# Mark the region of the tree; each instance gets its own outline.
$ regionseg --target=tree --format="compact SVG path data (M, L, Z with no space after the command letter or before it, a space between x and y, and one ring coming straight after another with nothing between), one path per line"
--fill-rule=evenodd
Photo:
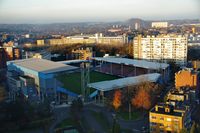
M151 105L151 101L150 96L147 92L147 91L144 90L146 89L140 89L136 95L132 100L132 105L136 106L138 108L143 108L147 110L150 109Z
M200 132L200 128L199 124L198 124L194 122L192 125L191 130L190 128L190 133L199 133Z
M195 123L193 123L191 129L190 128L190 133L195 133L195 129L196 127Z
M188 133L187 129L185 128L184 128L180 130L180 133Z
M121 105L121 98L122 94L120 90L116 90L114 94L113 103L113 105L116 111Z
M0 84L0 102L5 98L6 94L5 87L4 86Z
M174 81L175 77L175 73L179 71L180 67L178 65L177 66L175 62L171 61L167 63L170 64L170 73L171 81Z

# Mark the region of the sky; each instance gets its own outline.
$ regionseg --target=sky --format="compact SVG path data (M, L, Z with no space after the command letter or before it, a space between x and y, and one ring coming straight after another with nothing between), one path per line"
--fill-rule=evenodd
M146 20L158 20L181 19L200 19L200 0L0 0L0 23L44 23L67 22L105 22L120 21L124 21L131 18L140 18Z

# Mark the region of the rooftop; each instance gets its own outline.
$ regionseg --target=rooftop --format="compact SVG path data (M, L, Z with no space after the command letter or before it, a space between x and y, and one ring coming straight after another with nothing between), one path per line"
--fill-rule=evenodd
M122 88L133 85L136 85L142 82L147 81L151 82L155 82L159 79L160 75L161 74L156 73L152 73L150 74L146 74L138 76L123 78L112 80L105 81L92 83L88 84L88 87L96 89L102 91L108 91L116 89Z
M185 114L186 108L183 106L177 107L179 106L175 107L173 105L162 103L164 104L159 104L153 107L150 111L152 113L161 114L175 116L181 117L183 114L184 112ZM169 108L169 111L166 111L166 108Z
M16 66L25 68L35 71L45 73L50 73L64 71L76 69L77 67L67 65L60 63L47 60L43 59L33 58L29 58L31 59L27 59L19 60L9 61L8 64L15 64Z
M161 69L166 69L169 65L165 63L152 62L144 60L140 60L130 59L125 58L111 57L95 57L92 59L99 61L103 61L113 63L120 64L131 65L137 67L149 69L156 69L154 70Z
M87 60L82 60L76 59L78 60L69 60L63 61L59 61L59 63L66 64L72 64L86 62L90 62Z

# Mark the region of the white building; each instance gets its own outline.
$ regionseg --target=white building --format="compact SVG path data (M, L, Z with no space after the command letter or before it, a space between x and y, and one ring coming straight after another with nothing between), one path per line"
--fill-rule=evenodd
M122 45L127 43L127 39L126 35L114 36L105 36L101 33L97 33L93 35L82 35L84 34L74 36L70 36L59 39L50 39L48 40L50 45L55 45L72 44L78 44L76 43L85 44L98 44L115 45Z
M181 65L185 64L187 60L187 43L188 45L187 37L182 35L171 34L169 35L150 36L143 37L140 35L134 38L133 45L133 54L134 58L138 59L157 60L161 61L172 60Z
M152 22L152 28L167 28L168 26L168 22Z

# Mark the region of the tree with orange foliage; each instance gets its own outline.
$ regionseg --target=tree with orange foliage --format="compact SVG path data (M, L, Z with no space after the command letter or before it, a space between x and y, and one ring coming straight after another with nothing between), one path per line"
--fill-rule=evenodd
M112 104L114 107L116 111L121 105L121 100L122 94L120 90L116 90L114 94L114 96Z
M150 109L151 105L151 101L150 96L147 91L144 90L146 89L142 89L138 90L138 91L135 97L133 99L132 97L131 103L132 101L132 105L136 106L138 108L143 108L147 110Z

